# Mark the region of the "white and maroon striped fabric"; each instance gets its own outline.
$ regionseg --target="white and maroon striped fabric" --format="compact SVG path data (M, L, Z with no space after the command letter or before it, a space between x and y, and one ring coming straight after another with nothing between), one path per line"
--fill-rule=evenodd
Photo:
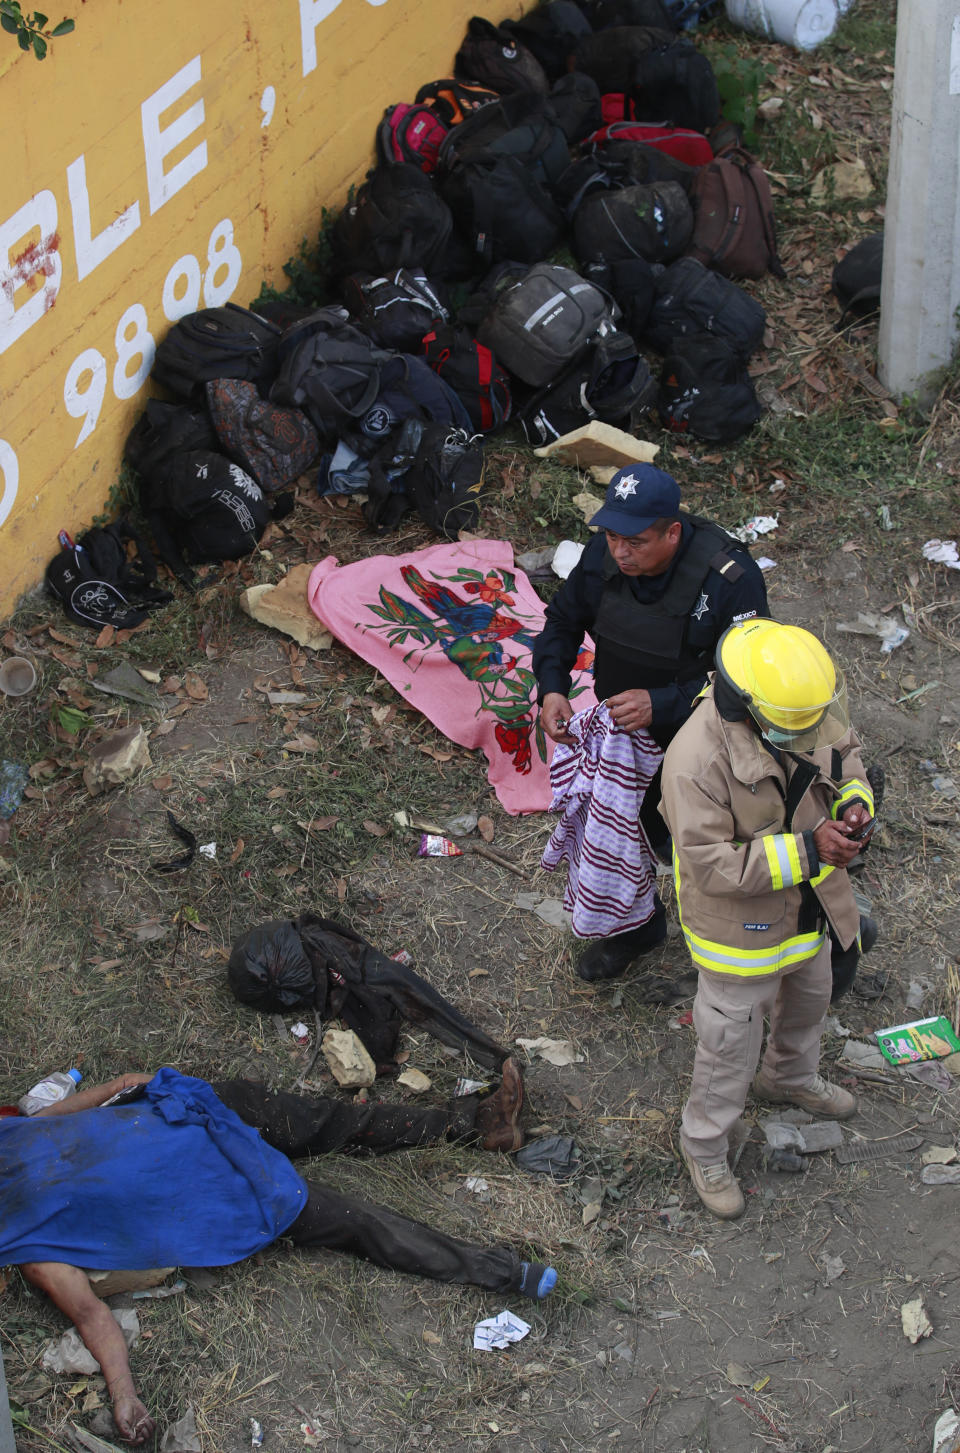
M639 927L650 918L655 908L656 860L638 819L642 800L663 756L660 747L642 728L630 733L614 725L607 706L601 703L573 716L568 729L577 740L577 747L558 746L551 765L552 809L564 813L542 856L541 866L552 872L566 858L569 872L562 906L572 913L573 932L580 938L600 938Z

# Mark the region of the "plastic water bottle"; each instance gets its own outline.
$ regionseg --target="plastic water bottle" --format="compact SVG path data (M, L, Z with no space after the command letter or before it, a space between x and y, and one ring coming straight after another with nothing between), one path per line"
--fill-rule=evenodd
M41 1110L74 1094L82 1076L81 1072L74 1068L65 1073L55 1072L38 1083L19 1100L18 1105L22 1114L28 1116L36 1114Z

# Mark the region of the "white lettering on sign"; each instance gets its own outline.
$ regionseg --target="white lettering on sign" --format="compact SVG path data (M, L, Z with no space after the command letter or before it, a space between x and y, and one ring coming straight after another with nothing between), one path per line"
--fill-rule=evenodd
M316 29L320 23L329 17L339 5L340 0L299 0L301 30L302 72L305 77L317 68L318 61L316 39Z
M4 523L11 511L17 495L19 479L19 467L16 453L7 441L0 439L0 475L4 487L0 493L0 526Z
M70 417L84 420L73 447L78 447L93 433L100 417L110 377L114 395L121 400L132 398L142 388L152 368L156 347L145 307L137 302L126 309L117 323L114 342L116 358L111 377L107 359L95 348L84 349L72 362L65 378L63 394L65 407ZM207 268L204 273L195 254L185 254L170 267L164 282L161 301L165 317L171 322L197 310L202 295L206 307L220 306L229 300L242 275L242 256L235 242L232 220L225 217L213 227L207 246Z
M85 157L81 155L67 167L67 184L72 214L77 271L80 281L85 278L140 226L140 208L136 201L94 238L91 234L90 207L86 175Z
M952 24L950 54L949 83L949 95L955 95L960 94L960 15L954 17Z
M207 166L207 147L205 139L166 172L163 164L169 154L201 126L205 116L203 99L198 100L177 116L163 129L160 125L161 115L201 81L201 58L198 54L141 105L141 116L149 199L151 216Z
M171 322L175 322L198 309L199 305L202 276L199 262L193 254L187 254L176 261L169 271L164 283L162 295L162 304L165 317ZM177 292L182 279L184 284L182 293Z
M262 115L261 128L268 127L273 118L276 102L276 91L272 85L268 85L261 94L260 107Z
M107 381L107 366L102 354L94 348L88 348L79 354L70 366L64 384L63 396L66 409L71 418L85 419L74 445L78 446L95 430L105 395ZM80 384L89 373L90 380L83 389Z
M24 334L30 326L53 307L59 291L62 269L57 230L57 202L50 190L40 190L0 227L0 355ZM17 306L17 293L30 284L37 288ZM34 232L39 233L37 241L26 240ZM36 286L37 280L42 276L42 285Z

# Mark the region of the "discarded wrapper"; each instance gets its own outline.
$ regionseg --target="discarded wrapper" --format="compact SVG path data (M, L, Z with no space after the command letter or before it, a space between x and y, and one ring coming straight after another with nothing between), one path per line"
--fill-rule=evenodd
M418 856L433 856L438 857L463 855L463 850L450 839L433 834L422 834Z
M960 1050L960 1040L955 1033L949 1020L944 1015L911 1022L876 1031L874 1035L880 1050L888 1062L896 1066L912 1064L943 1057Z
M476 1080L461 1076L456 1082L454 1093L454 1097L462 1097L474 1094L485 1093L489 1090L489 1082Z
M482 1321L475 1325L473 1345L475 1350L488 1350L505 1348L511 1343L519 1341L529 1333L531 1326L508 1310L504 1310L495 1317Z

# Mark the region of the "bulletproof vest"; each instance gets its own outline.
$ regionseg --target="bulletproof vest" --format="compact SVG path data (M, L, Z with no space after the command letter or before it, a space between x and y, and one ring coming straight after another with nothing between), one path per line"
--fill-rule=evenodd
M677 561L669 585L657 600L642 603L632 591L630 579L622 574L608 550L602 568L605 584L592 633L596 647L595 690L599 700L624 690L655 687L698 677L710 668L715 642L697 651L689 648L687 638L690 618L711 568L718 571L729 581L735 581L744 571L728 551L736 544L720 526L696 516L688 516L694 531L688 545Z

